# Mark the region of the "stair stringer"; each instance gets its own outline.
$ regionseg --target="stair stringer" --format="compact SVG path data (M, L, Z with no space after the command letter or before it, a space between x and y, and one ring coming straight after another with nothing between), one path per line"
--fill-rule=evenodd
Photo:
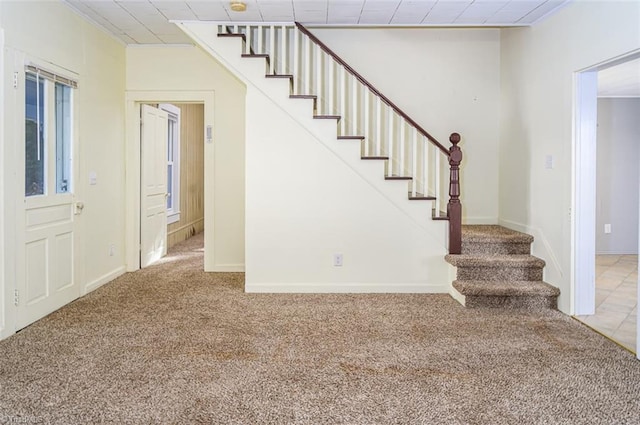
M312 99L289 99L288 79L265 78L265 60L241 58L241 41L239 37L218 38L215 26L199 23L180 23L179 27L247 86L246 136L246 292L449 292L448 265L441 259L445 253L447 224L430 220L431 202L408 201L406 181L384 181L384 165L382 161L361 161L358 141L338 141L336 120L314 120ZM339 268L331 266L334 253L343 253L345 265Z

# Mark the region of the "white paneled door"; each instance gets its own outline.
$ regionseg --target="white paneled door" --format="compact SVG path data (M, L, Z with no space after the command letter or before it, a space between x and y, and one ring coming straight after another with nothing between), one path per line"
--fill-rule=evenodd
M54 311L78 297L80 293L75 271L76 238L75 223L75 213L81 211L81 204L74 205L72 153L74 149L72 85L59 83L51 74L43 73L34 68L24 72L24 97L19 96L24 102L24 126L19 126L25 145L19 149L20 164L23 164L24 185L20 185L17 215L16 289L14 302L16 306L16 329L20 329Z
M140 239L141 245L140 267L144 268L167 254L167 150L168 116L167 112L148 105L142 105L141 112L141 231Z

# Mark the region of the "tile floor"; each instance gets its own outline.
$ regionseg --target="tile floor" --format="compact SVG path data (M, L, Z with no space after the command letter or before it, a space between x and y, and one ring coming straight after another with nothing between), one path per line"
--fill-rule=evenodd
M596 315L575 316L579 320L634 352L636 351L637 301L638 269L638 255L597 255L596 260Z

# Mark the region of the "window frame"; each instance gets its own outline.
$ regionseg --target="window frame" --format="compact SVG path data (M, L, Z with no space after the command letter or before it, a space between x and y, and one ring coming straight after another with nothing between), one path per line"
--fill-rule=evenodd
M54 96L53 103L53 131L55 135L54 143L55 153L55 194L74 193L73 167L73 151L74 129L74 88L66 84L57 81L52 83ZM62 99L58 97L58 88L62 89L67 97ZM66 176L65 185L65 190L61 190L61 178ZM58 126L62 124L62 129ZM63 114L61 117L57 114Z
M24 174L25 179L24 192L24 198L47 196L50 192L49 187L49 166L48 162L49 154L49 129L50 125L49 114L51 107L49 104L50 98L48 91L49 87L49 82L38 73L27 70L24 77L25 85L25 106L24 135L25 149L23 153L25 155ZM36 149L39 159L36 160L43 163L40 164L42 176L41 187L39 191L29 192L27 179L28 175L27 169L28 169L27 151L28 147L27 134L27 122L29 119L26 109L29 105L27 102L27 85L29 81L35 81L36 89L35 107L36 117L35 125L36 145Z
M40 67L29 62L24 69L24 90L25 108L29 106L27 102L27 82L32 78L35 82L37 87L41 81L43 86L39 90L36 99L37 123L43 125L38 143L42 145L41 154L43 163L42 192L29 194L27 190L27 122L26 109L24 122L25 162L24 166L25 188L24 195L26 199L39 197L71 194L75 191L74 166L73 152L74 152L76 124L75 91L78 87L77 81ZM58 108L58 86L62 87L61 92L66 94L66 108ZM60 189L60 170L67 176L65 190ZM67 113L61 121L57 115L61 112ZM40 98L42 99L42 112L38 106ZM63 131L59 131L59 124L63 125ZM65 158L58 158L61 151Z
M169 195L168 200L171 199L171 207L167 206L167 224L171 224L180 221L180 145L181 120L180 113L180 108L172 104L163 103L158 105L158 108L168 113L168 131L171 131L172 127L169 123L173 121L173 139L171 139L169 133L167 135L167 171L168 175L167 188ZM169 148L173 154L173 162L169 156ZM172 175L169 177L169 165L171 165ZM169 187L171 187L171 191L169 194ZM171 184L168 183L171 178ZM168 145L172 142L172 146Z

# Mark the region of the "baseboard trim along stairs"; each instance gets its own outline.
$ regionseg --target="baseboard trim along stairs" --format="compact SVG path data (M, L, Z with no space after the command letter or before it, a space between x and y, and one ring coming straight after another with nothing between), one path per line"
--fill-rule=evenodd
M453 283L453 290L457 292L455 298L467 307L492 307L538 309L556 309L559 289L543 281L544 261L530 254L530 248L533 241L533 236L495 225L465 225L462 229L462 253L458 255L446 255L446 261L457 268L456 279Z

